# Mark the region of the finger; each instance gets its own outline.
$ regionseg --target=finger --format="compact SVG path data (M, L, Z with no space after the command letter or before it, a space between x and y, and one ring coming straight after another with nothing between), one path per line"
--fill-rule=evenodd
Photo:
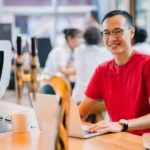
M98 124L96 125L95 125L90 128L89 127L89 132L97 132L101 130L102 129L108 128L108 125L106 124Z
M98 127L98 125L96 124L92 126L91 126L88 131L90 132L94 132Z
M97 132L99 129L108 127L108 123L104 120L102 120L97 123L93 125L89 128L89 132Z
M108 123L104 120L102 120L96 123L97 124L104 124Z
M105 128L102 128L96 132L103 133L108 133L109 131L109 127Z

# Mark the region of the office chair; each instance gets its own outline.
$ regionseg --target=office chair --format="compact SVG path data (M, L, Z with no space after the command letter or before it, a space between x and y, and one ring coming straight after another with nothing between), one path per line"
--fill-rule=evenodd
M49 89L52 93L53 95L55 92L60 95L59 109L60 107L59 113L58 122L58 132L55 143L55 149L62 149L66 150L68 146L68 121L69 111L69 107L71 92L71 86L69 82L63 75L59 74L56 74L51 76L48 83L49 83Z

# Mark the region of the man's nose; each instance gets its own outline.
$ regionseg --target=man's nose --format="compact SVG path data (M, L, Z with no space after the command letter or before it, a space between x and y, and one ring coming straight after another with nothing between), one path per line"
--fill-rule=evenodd
M111 31L109 38L109 40L114 40L115 39L116 41L116 37Z

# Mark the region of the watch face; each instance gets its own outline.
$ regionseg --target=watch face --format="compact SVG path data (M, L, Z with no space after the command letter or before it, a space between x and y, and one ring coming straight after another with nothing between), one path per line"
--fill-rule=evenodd
M119 122L119 123L123 125L123 127L122 131L127 131L128 129L128 121L124 119L120 119Z

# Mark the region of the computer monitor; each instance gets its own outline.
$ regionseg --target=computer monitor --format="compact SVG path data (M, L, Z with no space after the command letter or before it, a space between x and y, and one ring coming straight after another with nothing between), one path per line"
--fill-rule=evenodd
M0 23L0 40L10 40L8 41L12 42L12 24L10 23Z
M12 56L11 45L10 41L4 40L0 40L0 100L4 94L7 87L9 83L11 68L11 60Z
M37 42L36 40L37 45L38 55L40 66L42 68L46 67L45 66L45 63L47 59L48 55L52 48L52 47L51 43L50 38L44 37L40 38L37 38Z

